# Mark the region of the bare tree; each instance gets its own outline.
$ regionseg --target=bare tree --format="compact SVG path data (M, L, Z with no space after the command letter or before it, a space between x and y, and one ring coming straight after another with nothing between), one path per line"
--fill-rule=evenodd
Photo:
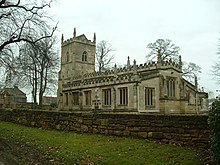
M20 55L16 59L16 64L15 71L13 75L12 76L14 77L9 79L17 80L19 80L15 82L19 83L19 86L24 85L22 86L28 88L32 89L32 94L34 103L37 104L37 97L38 95L39 104L40 108L42 105L42 101L45 91L49 91L51 90L56 91L55 89L57 84L59 64L59 59L58 52L54 50L56 49L54 47L55 43L55 39L53 38L45 38L34 44L26 43L23 44L20 50Z
M156 42L148 44L147 48L148 48L152 51L146 56L147 60L148 60L152 61L157 59L159 55L161 61L165 61L171 59L176 62L179 61L179 57L180 57L179 53L180 49L179 47L174 45L175 44L171 44L171 40L167 39L157 39ZM200 67L194 63L190 62L189 63L185 62L184 62L182 70L183 72L182 76L187 80L192 83L194 83L195 78L197 78L198 74L201 73L201 67Z
M111 46L111 44L106 41L103 40L97 44L96 53L96 62L98 70L98 71L102 71L108 69L108 67L109 67L111 63L114 58L114 56L110 54L110 53L114 51L114 50Z
M175 44L171 44L171 40L167 39L157 39L156 42L152 43L150 43L146 46L152 51L146 56L146 59L152 61L156 60L158 55L160 55L161 60L163 61L171 59L175 61L178 61L179 57L179 53L180 49L179 47L174 45Z
M39 102L40 108L42 105L43 96L45 92L45 91L51 89L49 88L57 84L58 75L59 63L60 65L59 60L58 52L55 52L54 49L55 40L49 40L49 38L45 38L47 39L43 39L42 42L38 42L40 43L39 48L40 48L39 55L40 57L38 58L39 68L38 73L39 71L39 78L40 82L39 87Z
M182 70L183 72L182 76L188 81L192 83L195 83L195 80L198 76L200 72L201 74L201 67L195 64L196 63L188 62L190 63L184 62Z
M38 51L37 46L36 48L34 44L27 43L25 43L21 46L20 50L19 55L16 59L16 70L14 74L12 75L14 80L18 79L17 84L18 85L27 88L31 88L32 90L31 94L32 94L34 105L38 104L37 103L38 78L38 73L37 59L35 58L38 58ZM11 84L13 83L12 81Z
M214 78L219 85L220 83L220 62L218 59L212 67L212 73ZM220 55L220 39L219 37L218 44L218 48L217 55Z
M220 62L215 62L215 63L212 67L212 73L214 78L219 85L220 83Z
M51 37L55 31L56 27L52 29L49 33L39 35L39 31L42 27L46 27L46 21L44 21L50 17L46 17L46 8L50 7L52 1L47 2L42 0L42 2L32 0L28 1L16 0L0 0L0 34L1 32L0 39L0 65L9 65L8 60L14 59L13 55L14 51L12 47L21 42L26 42L34 44L44 38ZM39 36L37 38L32 36Z

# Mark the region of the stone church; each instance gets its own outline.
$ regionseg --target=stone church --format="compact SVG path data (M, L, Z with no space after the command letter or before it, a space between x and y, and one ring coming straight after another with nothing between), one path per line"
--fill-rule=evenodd
M206 103L208 98L208 94L202 91L198 90L198 83L193 84L182 78L182 62L180 57L178 62L170 61L162 61L159 54L156 62L151 62L138 65L135 60L131 63L128 56L127 65L123 68L119 68L115 65L114 69L101 72L95 72L95 65L96 43L96 35L94 34L93 40L89 40L84 34L77 36L76 33L76 29L74 28L73 38L65 40L62 34L61 43L61 69L59 73L58 90L58 102L59 110L80 111L89 111L93 110L110 112L132 112L155 113L169 114L172 113L201 113L207 109Z

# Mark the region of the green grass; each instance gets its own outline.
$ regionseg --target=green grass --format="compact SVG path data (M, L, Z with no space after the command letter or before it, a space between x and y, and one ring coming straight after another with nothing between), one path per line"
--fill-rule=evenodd
M197 165L201 164L197 157L195 152L191 150L180 147L169 145L164 145L144 140L120 137L113 137L98 135L82 134L78 134L70 132L51 131L34 128L27 127L4 122L0 122L0 138L2 138L24 143L36 148L42 152L50 156L51 159L61 159L67 163L65 164L85 164L116 165L129 165L127 164L141 165L145 164L150 165L173 165L171 164L179 165Z

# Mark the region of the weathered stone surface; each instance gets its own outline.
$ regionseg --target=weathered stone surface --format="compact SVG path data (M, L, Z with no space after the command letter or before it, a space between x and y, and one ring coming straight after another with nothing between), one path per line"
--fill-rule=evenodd
M93 128L93 133L98 133L99 132L97 128Z
M88 130L88 126L84 125L81 125L81 132L88 132L89 128Z
M138 132L132 132L131 131L130 136L134 137L138 137Z
M163 137L163 133L161 132L149 132L148 135L149 138L158 139L162 139Z
M61 126L59 123L56 127L57 130L60 130Z
M130 131L127 129L123 131L123 135L125 136L129 136L130 135Z
M148 137L148 133L146 132L138 132L138 137L143 138L147 138Z
M130 114L98 114L94 115L83 113L74 113L46 111L22 110L23 111L15 110L12 112L1 110L0 113L0 120L12 122L21 124L29 126L60 130L80 132L86 132L90 133L110 135L121 136L129 136L133 137L154 139L159 140L166 143L173 143L197 147L206 147L208 146L210 131L208 128L207 120L207 116L174 116L170 115L168 116L164 115Z
M87 120L83 120L83 124L88 125L92 125L92 123L93 125L92 120L85 119Z
M100 121L100 125L107 126L108 124L108 119L101 119Z

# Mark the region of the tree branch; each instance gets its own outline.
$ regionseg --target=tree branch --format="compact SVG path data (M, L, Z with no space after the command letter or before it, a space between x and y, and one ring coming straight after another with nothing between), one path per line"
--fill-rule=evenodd
M53 29L51 33L51 34L43 36L35 40L27 39L29 38L22 38L22 36L21 36L23 28L21 27L21 30L18 37L14 36L12 36L9 40L4 42L4 43L0 45L0 51L4 49L5 47L6 46L13 43L17 43L23 41L34 44L39 41L46 38L52 37L57 27L57 24ZM24 26L24 25L26 21L25 21L23 25L21 26Z
M4 9L9 8L19 8L25 10L26 12L30 12L34 14L38 14L38 12L39 10L44 8L46 7L50 7L50 6L52 2L52 0L51 1L47 3L42 5L43 6L32 6L32 8L28 9L28 8L22 5L20 5L20 0L17 0L19 1L15 4L9 4L11 3L6 4L6 0L2 0L0 3L0 8Z

